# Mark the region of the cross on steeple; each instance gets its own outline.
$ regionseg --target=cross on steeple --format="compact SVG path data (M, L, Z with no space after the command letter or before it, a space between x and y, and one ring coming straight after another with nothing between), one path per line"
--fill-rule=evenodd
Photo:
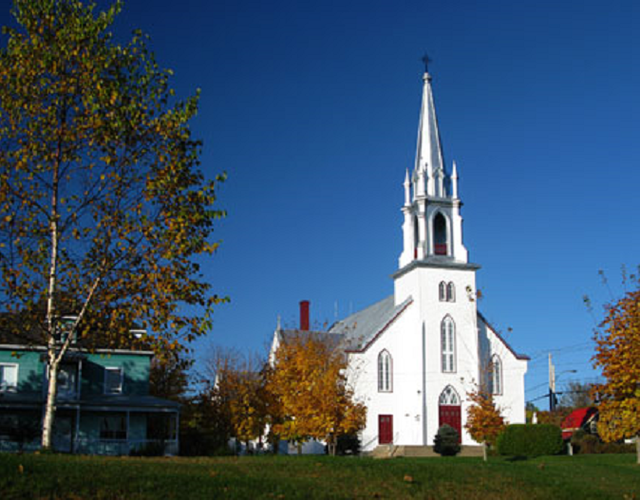
M432 60L428 55L429 54L425 53L421 60L422 60L425 66L425 73L428 73L428 64L433 61Z

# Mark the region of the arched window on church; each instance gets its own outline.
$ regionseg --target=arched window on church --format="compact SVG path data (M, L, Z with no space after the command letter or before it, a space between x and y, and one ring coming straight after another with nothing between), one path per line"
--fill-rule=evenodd
M455 287L453 283L454 282L449 282L446 287L446 301L451 302L455 302Z
M439 405L460 405L460 399L455 389L449 385L442 392L439 398Z
M496 395L501 395L503 392L502 364L500 359L498 355L493 355L490 363L489 370L490 368L489 377L490 387L489 387L491 394Z
M450 316L446 316L441 323L441 364L442 372L456 372L455 332L455 324Z
M414 215L413 218L414 241L414 259L417 259L418 255L419 237L420 239L419 232L418 218Z
M378 392L392 392L392 360L391 356L388 351L384 350L379 353L378 360Z
M437 213L433 220L434 255L448 255L447 246L447 225L445 217L441 213Z
M439 285L439 301L446 301L447 299L447 286L446 284L443 280Z

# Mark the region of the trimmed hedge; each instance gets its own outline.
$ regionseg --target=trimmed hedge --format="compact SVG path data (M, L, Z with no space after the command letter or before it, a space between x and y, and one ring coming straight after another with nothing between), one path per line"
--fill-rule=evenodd
M554 455L563 452L564 446L561 430L558 426L550 424L511 424L498 436L497 443L497 450L501 455L522 456Z

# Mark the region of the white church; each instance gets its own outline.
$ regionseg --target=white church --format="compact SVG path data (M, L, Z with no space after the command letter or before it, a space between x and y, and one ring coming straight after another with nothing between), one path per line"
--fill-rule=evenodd
M457 169L454 161L449 175L445 168L430 76L425 70L415 166L412 171L407 170L404 185L403 247L397 271L393 274L394 294L334 324L325 334L338 339L349 360L349 381L355 392L356 400L364 402L367 407L367 423L361 434L362 452L371 451L379 445L431 446L438 428L446 423L458 430L463 445L477 445L464 429L468 403L466 395L478 384L486 384L509 423L525 423L525 402L524 379L529 358L514 351L478 311L476 296L476 272L480 266L469 262L464 243L457 183ZM301 304L301 330L309 330L308 303ZM275 330L272 352L288 332L279 327Z

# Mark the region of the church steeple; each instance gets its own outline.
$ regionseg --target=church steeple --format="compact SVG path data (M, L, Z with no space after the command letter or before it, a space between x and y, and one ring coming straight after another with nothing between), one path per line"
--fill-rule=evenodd
M458 172L454 161L451 176L446 173L430 75L425 67L418 131L415 163L409 188L406 176L404 185L405 195L405 203L402 209L404 216L403 232L404 248L399 260L400 269L415 261L427 261L433 264L468 263L467 251L462 242L462 219L459 212L461 205L458 195ZM425 64L430 61L425 57ZM409 191L411 195L408 203Z
M436 196L443 197L444 193L439 182L439 178L444 175L444 166L441 142L431 84L431 77L429 73L425 71L423 78L423 87L422 102L419 121L415 166L415 172L426 171L426 179L427 183L425 191L428 196Z

